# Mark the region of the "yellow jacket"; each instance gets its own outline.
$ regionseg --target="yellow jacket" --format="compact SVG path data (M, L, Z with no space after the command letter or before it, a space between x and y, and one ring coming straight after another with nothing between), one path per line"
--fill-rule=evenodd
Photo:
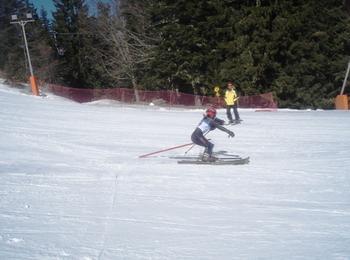
M231 90L226 90L225 95L225 99L224 97L226 104L227 105L234 105L238 98L236 91L233 89Z

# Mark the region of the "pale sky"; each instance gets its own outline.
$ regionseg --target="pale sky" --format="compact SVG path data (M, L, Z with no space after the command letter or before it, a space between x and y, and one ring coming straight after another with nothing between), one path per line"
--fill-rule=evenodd
M30 0L30 2L32 2L36 8L38 12L39 16L40 15L40 11L43 7L48 13L48 18L52 18L52 13L55 9L55 8L54 4L52 0Z
M53 0L30 0L30 2L32 2L37 9L38 10L38 14L40 14L40 11L42 7L48 12L48 18L51 19L52 17L52 13L55 9L55 4L54 6ZM90 8L96 6L96 2L98 2L98 0L87 0L84 2L88 3L90 11L94 10ZM108 2L111 0L102 0L102 2ZM93 11L91 12L94 13Z

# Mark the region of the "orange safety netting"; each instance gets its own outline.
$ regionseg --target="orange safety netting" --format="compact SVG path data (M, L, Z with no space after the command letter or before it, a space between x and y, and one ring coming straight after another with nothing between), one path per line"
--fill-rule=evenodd
M47 90L57 95L71 99L78 102L89 102L102 99L109 99L129 103L135 103L137 101L134 89L124 88L91 89L82 89L66 87L52 84L47 84ZM197 106L204 106L210 104L219 107L223 107L225 103L222 97L215 97L195 95L183 93L171 90L148 91L142 90L138 90L139 102L148 103L154 102L159 104L170 105ZM263 94L250 96L241 96L239 99L239 107L244 108L268 108L277 109L277 104L274 100L272 92Z

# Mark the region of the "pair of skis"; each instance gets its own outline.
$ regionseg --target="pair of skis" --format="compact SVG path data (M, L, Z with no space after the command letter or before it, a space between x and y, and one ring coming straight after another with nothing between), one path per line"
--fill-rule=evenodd
M241 120L233 120L235 121L225 123L224 125L232 125L230 126L234 125L241 124L241 122L244 120L239 119Z
M201 154L197 156L173 156L169 158L174 159L178 159L177 163L180 164L192 164L213 165L239 165L248 164L249 162L249 157L241 157L237 155L231 154L230 154L226 151L221 151L214 153L214 156L215 160L208 160Z

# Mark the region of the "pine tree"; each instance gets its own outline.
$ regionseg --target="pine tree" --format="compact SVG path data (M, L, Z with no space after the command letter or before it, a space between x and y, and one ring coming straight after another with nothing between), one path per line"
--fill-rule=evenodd
M172 1L164 0L155 5L153 11L153 21L156 26L156 30L160 31L161 40L157 52L155 61L151 66L155 68L154 72L158 74L160 78L163 78L163 84L169 88L177 87L182 91L198 93L199 87L208 83L206 75L210 58L208 54L212 48L209 40L205 32L208 30L207 25L207 17L212 10L207 1Z
M97 19L98 31L103 43L96 51L103 57L102 62L105 70L114 81L122 84L132 86L135 92L136 101L138 101L138 89L141 88L140 82L145 70L146 63L151 57L154 40L149 32L149 19L145 13L145 9L147 9L147 5L146 1L118 1L116 12L108 12L108 6L104 5L100 5L100 11Z
M285 6L284 11L280 16L278 26L284 30L278 29L285 40L284 41L284 50L280 49L280 53L284 52L284 56L282 66L279 73L272 84L273 89L279 97L282 106L295 107L313 107L311 108L321 107L326 108L333 107L333 103L332 99L341 85L341 79L343 75L349 55L349 35L350 31L348 27L349 22L349 18L343 8L342 1L311 1L299 3L299 6Z
M152 63L153 81L159 86L176 87L196 94L198 85L210 86L214 82L222 83L229 79L235 80L242 94L250 95L273 91L278 98L281 106L298 107L330 107L345 69L349 55L349 17L341 0L283 1L274 0L266 1L198 1L194 0L182 1L173 1L163 0L155 2L153 10L153 22L162 39L156 50L156 57Z
M21 28L10 23L11 19L11 15L21 15L20 11L25 10L25 3L20 0L10 0L8 1L3 1L0 6L0 70L4 71L6 77L11 79L18 80L22 80L22 81L26 79L26 71L27 64L25 58L24 45L22 35Z
M30 53L35 75L38 79L46 82L54 79L55 66L56 66L54 54L54 49L51 47L50 26L46 11L42 10L40 16L35 15L35 22L31 28L28 39L28 43L30 47ZM37 12L34 7L30 5L36 14Z
M15 80L24 81L28 80L29 73L27 56L25 49L24 41L21 27L17 24L10 24L10 15L16 14L20 20L28 13L32 14L34 21L26 24L25 27L29 51L35 76L39 76L40 79L45 79L45 75L47 74L47 66L51 63L52 59L49 59L51 51L48 41L45 40L48 36L45 28L41 26L41 21L37 16L36 10L32 4L27 1L11 0L1 5L0 23L1 23L1 43L0 51L2 52L0 56L0 69L4 70L8 78Z

